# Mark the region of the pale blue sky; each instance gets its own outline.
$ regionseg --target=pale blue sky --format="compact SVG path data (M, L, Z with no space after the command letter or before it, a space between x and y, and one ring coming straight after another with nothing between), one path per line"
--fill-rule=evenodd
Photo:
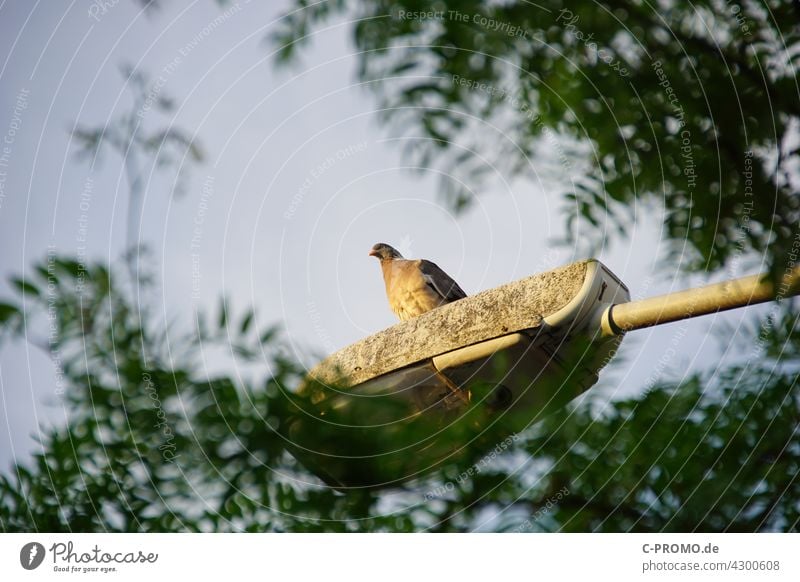
M0 213L0 297L10 294L7 278L43 258L49 244L64 253L78 253L80 228L85 227L89 257L115 261L124 246L127 187L120 158L109 154L96 169L76 160L68 131L76 120L88 126L102 124L131 106L119 66L129 62L156 78L178 105L173 117L144 115L149 127L172 123L196 133L208 157L194 172L185 197L170 198L171 177L160 174L148 182L141 239L155 250L153 267L159 275L162 315L189 324L194 309L215 306L224 291L238 308L254 304L261 324L280 320L300 355L328 353L392 324L377 263L366 255L373 242L390 242L409 255L430 258L454 276L469 294L580 258L575 251L550 244L565 232L561 201L543 192L533 180L492 179L471 211L455 218L437 194L438 178L434 171L418 175L408 170L395 136L378 125L373 96L357 83L346 21L318 34L296 68L276 71L265 38L287 2L231 3L226 13L213 0L168 5L147 17L132 0L123 0L91 15L86 3L49 3L14 0L0 3L0 139L14 132ZM37 425L64 419L55 390L54 369L45 355L26 343L0 347L0 467L31 452ZM746 312L742 311L645 331L626 337L619 364L601 380L608 395L632 394L646 385L656 364L679 338L677 354L668 358L664 374L672 378L716 362L720 351L711 331L722 320L737 326ZM648 209L634 226L630 238L599 250L598 257L627 283L636 298L687 286L664 258L658 210ZM81 196L91 176L91 200L81 208ZM26 109L14 111L21 91L25 91ZM214 193L202 194L210 176Z

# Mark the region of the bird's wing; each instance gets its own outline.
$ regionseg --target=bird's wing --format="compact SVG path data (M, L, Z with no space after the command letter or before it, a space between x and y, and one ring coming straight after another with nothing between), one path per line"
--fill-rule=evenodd
M455 281L433 262L424 259L419 261L419 268L427 285L448 302L464 298L467 296L466 294Z

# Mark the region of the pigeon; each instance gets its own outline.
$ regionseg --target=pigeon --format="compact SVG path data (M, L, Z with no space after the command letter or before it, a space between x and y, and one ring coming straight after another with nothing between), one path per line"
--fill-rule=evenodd
M384 243L378 243L373 246L368 254L380 260L388 301L392 310L400 320L408 320L443 305L466 297L466 294L455 281L433 262L423 259L412 260L406 259L394 248Z

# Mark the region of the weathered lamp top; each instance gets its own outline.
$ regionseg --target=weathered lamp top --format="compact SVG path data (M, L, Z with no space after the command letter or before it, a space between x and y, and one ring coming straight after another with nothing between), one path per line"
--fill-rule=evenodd
M597 262L588 260L578 262L476 294L433 310L411 320L405 321L361 340L331 355L309 372L309 376L322 383L353 385L361 383L396 369L460 348L515 332L539 327L543 318L562 309L578 294L585 282L588 266Z

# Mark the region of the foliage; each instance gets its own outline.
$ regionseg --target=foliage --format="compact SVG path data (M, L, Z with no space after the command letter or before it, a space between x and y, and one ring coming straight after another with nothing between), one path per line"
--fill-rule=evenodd
M800 392L796 374L777 374L773 366L761 365L728 368L717 377L695 375L674 386L665 383L641 397L616 403L597 419L585 409L548 418L528 445L530 455L545 454L554 461L546 480L551 491L564 485L570 492L557 506L550 517L560 531L666 531L739 532L796 530L800 522L800 435L798 431Z
M67 425L41 431L41 451L0 476L0 531L791 531L800 526L800 327L797 306L787 299L745 333L752 344L724 346L742 355L735 365L660 383L635 398L611 402L600 388L519 434L496 455L502 435L455 429L442 437L472 444L427 475L388 489L334 491L295 459L298 442L289 443L296 417L310 404L296 393L304 377L274 326L263 325L254 309L238 313L224 300L215 314L197 313L191 330L158 320L153 278L128 264L127 269L50 254L24 277L10 280L14 296L0 302L0 340L27 341L47 353L56 368L53 390L62 396ZM660 2L657 11L635 0L565 7L557 2L422 2L418 0L310 3L298 0L277 37L286 61L323 20L342 13L352 17L362 79L370 82L386 107L384 120L416 132L415 153L423 164L442 163L458 177L480 180L494 162L500 171L552 173L549 185L573 180L564 194L570 218L580 217L598 237L613 227L624 232L646 202L664 204L668 237L685 252L676 263L690 270L714 270L748 251L764 252L782 272L800 216L790 170L799 154L791 139L799 114L794 72L797 50L796 3L748 1L736 6L716 0ZM138 72L126 70L135 94L132 112L106 128L78 128L73 135L92 160L106 144L123 155L130 186L129 247L133 250L145 160L172 166L185 157L202 159L188 133L144 132L137 112L172 105ZM432 430L421 422L387 443L354 429L352 452L367 455L379 447L420 443ZM346 433L330 425L303 432L320 451ZM460 190L447 182L453 207L467 206L478 190ZM399 12L437 11L443 15L402 17Z
M601 400L588 398L528 429L509 451L491 455L492 440L483 439L469 455L443 464L431 475L385 490L354 489L336 493L299 464L288 451L282 424L287 422L302 373L288 358L273 327L258 328L256 314L248 311L236 317L225 301L212 319L199 314L191 334L160 326L152 314L135 306L126 295L124 274L97 264L86 266L52 254L18 290L17 300L3 304L3 332L25 338L26 328L54 330L45 342L27 337L49 353L58 368L56 390L62 389L69 424L44 432L41 451L0 478L0 529L7 531L469 531L473 529L591 531L748 531L797 529L800 518L800 440L798 436L800 400L796 366L800 337L797 315L784 308L764 349L765 357L725 371L719 377L694 375L677 386L661 383L643 397L612 403L601 413L592 409ZM223 351L233 372L206 377L199 372L214 359L213 350ZM254 363L269 370L264 381L248 380L241 370Z
M174 110L174 101L162 89L163 83L151 81L145 73L127 64L120 70L133 97L130 110L99 125L89 127L76 124L72 131L78 158L90 161L92 168L101 161L104 151L111 150L122 158L129 189L128 197L126 245L129 249L135 248L138 242L144 193L148 185L144 178L151 179L156 170L168 168L178 168L172 188L175 194L182 194L189 165L204 161L204 153L196 137L171 121L167 127L148 131L148 119L153 117L157 112L168 113ZM155 9L157 4L143 0L145 10ZM131 268L135 270L136 264L130 261Z
M653 5L636 0L615 0L578 4L552 0L534 3L522 0L504 2L392 0L311 3L296 0L275 37L281 62L292 62L299 45L309 42L323 22L338 14L350 18L360 77L379 97L384 119L413 137L411 152L422 166L440 163L445 171L442 188L455 208L466 207L476 196L486 175L498 172L528 176L562 197L571 235L579 242L605 243L608 234L629 232L638 216L654 203L665 207L665 234L672 243L673 259L686 270L716 270L743 250L768 254L776 275L783 267L800 219L797 177L790 173L800 159L796 138L800 117L800 96L796 76L800 35L798 3L781 0L731 2L668 0Z

